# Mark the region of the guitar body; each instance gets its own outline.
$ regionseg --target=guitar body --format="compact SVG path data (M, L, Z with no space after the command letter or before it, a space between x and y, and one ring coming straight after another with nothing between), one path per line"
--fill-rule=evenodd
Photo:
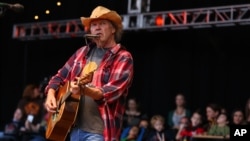
M65 141L68 134L70 130L76 119L77 114L79 106L81 95L79 94L75 94L73 95L68 93L69 82L66 82L65 85L60 87L57 94L58 110L58 112L54 113L50 113L47 126L46 133L46 138L47 140L56 141ZM65 99L65 95L67 96Z

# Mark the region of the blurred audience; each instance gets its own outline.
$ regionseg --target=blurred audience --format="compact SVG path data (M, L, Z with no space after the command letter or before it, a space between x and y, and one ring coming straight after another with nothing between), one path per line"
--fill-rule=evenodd
M206 135L230 137L230 125L243 125L250 124L250 97L246 102L245 107L245 111L241 108L236 108L231 111L223 107L216 103L208 103L205 109L205 115L202 115L200 109L192 113L190 109L187 108L185 97L183 93L178 93L175 97L175 108L167 112L166 122L165 117L159 114L154 115L149 119L147 114L141 110L139 101L134 97L129 98L127 101L126 110L124 114L123 128L120 140L125 141L191 141L193 136L198 135ZM6 124L4 131L3 130L4 135L0 137L0 141L46 141L45 134L48 118L48 113L45 109L44 104L43 89L41 85L31 84L27 84L23 91L22 97L19 101L16 109L10 122ZM229 118L228 116L228 112L232 112Z

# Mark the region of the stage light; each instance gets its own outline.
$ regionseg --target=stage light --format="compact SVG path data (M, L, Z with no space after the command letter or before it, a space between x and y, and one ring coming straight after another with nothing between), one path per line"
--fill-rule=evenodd
M164 24L164 20L162 15L157 15L155 19L155 22L156 26L163 26Z
M46 14L50 14L50 10L46 10L45 13Z
M38 20L39 18L38 14L37 16L36 14L34 17L35 20Z
M61 6L61 2L59 0L57 3L57 6Z

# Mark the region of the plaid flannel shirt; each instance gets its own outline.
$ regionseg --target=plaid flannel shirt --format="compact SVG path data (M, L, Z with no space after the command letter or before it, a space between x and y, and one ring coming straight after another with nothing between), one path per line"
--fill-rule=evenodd
M133 60L132 56L129 52L122 48L121 44L117 44L116 46L107 51L102 60L98 68L95 72L91 84L92 85L102 90L104 98L101 100L95 100L98 104L99 110L102 118L104 122L104 131L103 133L105 141L118 141L121 132L123 116L125 109L126 98L128 94L128 90L131 85L133 78L134 71L133 68ZM53 89L58 90L59 86L64 84L66 81L73 80L75 77L80 75L81 71L86 64L90 47L88 46L83 46L76 51L69 59L64 65L63 67L59 69L57 73L51 78L48 84L45 89L45 94L47 94L48 89L52 88Z

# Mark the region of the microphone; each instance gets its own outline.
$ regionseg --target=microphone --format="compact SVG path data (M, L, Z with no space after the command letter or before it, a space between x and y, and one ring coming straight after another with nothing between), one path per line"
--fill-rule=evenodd
M0 2L0 7L3 7L14 11L15 12L21 12L24 8L24 6L18 3L13 4L5 3Z
M101 37L99 35L91 34L85 34L84 37L86 38L93 39Z

